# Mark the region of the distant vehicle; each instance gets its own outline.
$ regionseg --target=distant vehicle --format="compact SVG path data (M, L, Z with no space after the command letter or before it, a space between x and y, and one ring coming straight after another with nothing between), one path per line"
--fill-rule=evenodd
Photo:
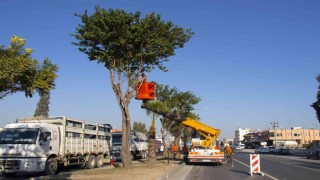
M131 132L130 135L130 139L129 141L130 145L131 159L135 159L140 158L144 159L147 158L148 150L148 143L146 135L142 133L138 132ZM121 161L121 149L122 141L121 143L122 136L122 132L120 131L118 132L113 132L112 135L112 148L111 152L112 158L116 161Z
M242 146L235 146L235 149L238 150L243 150L245 148Z
M260 147L261 148L257 148L255 151L256 154L268 154L269 153L269 149L268 148Z
M283 148L278 149L276 152L278 153L276 154L285 155L289 155L290 154L289 149Z
M272 146L268 147L268 149L269 153L273 154L274 152L275 154L278 149L275 148L277 147Z
M155 142L156 154L159 154L161 151L162 142L157 140L155 140Z
M311 151L307 154L307 158L310 159L319 159L320 157L320 149L316 149L312 151Z

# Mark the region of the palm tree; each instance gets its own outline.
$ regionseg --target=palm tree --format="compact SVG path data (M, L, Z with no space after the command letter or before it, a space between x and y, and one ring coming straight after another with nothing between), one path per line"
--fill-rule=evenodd
M158 114L147 109L146 108L146 112L147 116L151 116L151 121L152 119L151 125L149 131L149 143L148 152L149 162L155 161L156 159L156 153L155 140L155 136L156 132L155 123L156 119L161 115L159 114ZM163 105L160 102L156 101L151 101L153 102L148 102L147 105L149 108L154 109L160 110L163 109Z

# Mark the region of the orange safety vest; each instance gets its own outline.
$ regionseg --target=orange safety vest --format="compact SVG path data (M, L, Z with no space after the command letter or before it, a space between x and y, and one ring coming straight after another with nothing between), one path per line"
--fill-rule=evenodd
M172 147L172 151L175 152L179 151L178 150L178 146L174 145Z
M225 152L229 155L232 155L232 150L228 145L225 150L227 151Z

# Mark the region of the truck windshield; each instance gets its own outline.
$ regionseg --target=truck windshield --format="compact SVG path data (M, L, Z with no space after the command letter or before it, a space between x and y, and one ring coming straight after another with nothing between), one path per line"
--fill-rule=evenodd
M35 144L38 135L39 129L37 128L6 128L8 129L3 129L0 133L0 144Z
M115 144L121 144L122 134L113 134L112 137L112 143Z

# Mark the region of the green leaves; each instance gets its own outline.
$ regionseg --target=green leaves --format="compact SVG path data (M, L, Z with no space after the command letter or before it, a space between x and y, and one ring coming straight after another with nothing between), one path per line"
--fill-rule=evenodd
M146 128L145 123L143 123L139 121L140 122L134 122L133 127L133 131L138 132L140 132L146 134L148 132Z
M0 99L2 99L9 94L12 94L18 92L24 92L27 97L31 97L36 90L40 93L49 91L55 87L54 81L57 77L56 73L58 69L57 65L52 64L50 60L47 57L44 61L43 64L39 64L39 62L31 57L32 49L28 48L24 48L25 40L14 35L11 39L11 44L6 48L3 46L0 47Z
M165 85L157 84L156 93L156 97L159 102L157 103L161 103L163 107L162 108L164 112L169 112L167 113L175 114L181 117L189 117L193 118L197 116L190 111L194 110L193 106L201 101L201 98L196 96L192 92L188 91L184 92L180 91L175 87L171 88L167 85ZM186 137L187 136L191 134L189 129L185 127L180 123L176 122L170 119L164 118L163 118L161 124L166 128L176 137L182 133L184 133Z
M167 71L163 63L168 61L168 57L175 55L174 50L183 46L190 38L193 33L192 33L190 29L186 30L173 25L173 22L165 22L161 20L161 16L154 13L147 14L144 18L141 18L141 14L139 11L135 13L128 13L122 10L116 9L105 10L97 6L94 14L90 15L86 12L81 15L75 15L81 18L82 22L76 29L76 34L72 35L79 41L72 43L78 46L78 49L88 55L90 60L96 60L101 63L103 63L107 69L115 69L120 72L124 72L127 74L140 74L145 72L149 72L157 66L160 70Z

